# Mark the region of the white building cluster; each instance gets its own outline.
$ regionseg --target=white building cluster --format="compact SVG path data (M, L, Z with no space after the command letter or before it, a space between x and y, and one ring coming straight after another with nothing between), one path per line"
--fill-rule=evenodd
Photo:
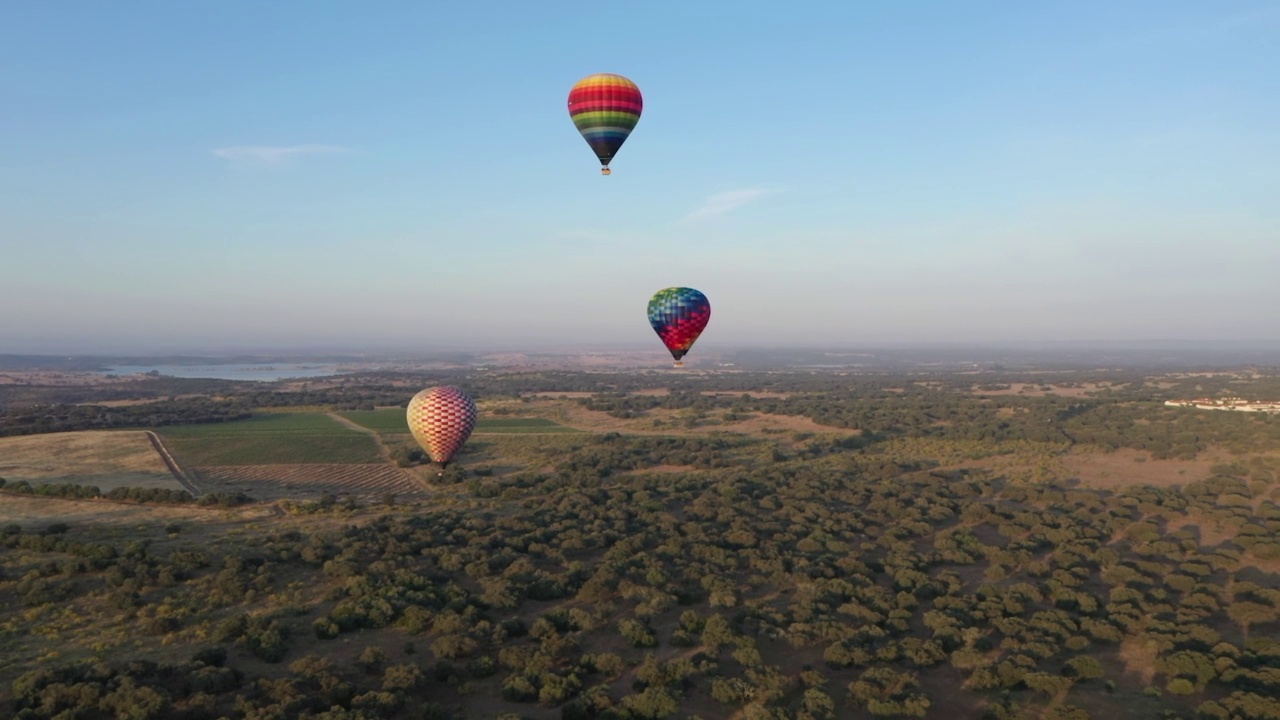
M1207 398L1188 400L1170 400L1165 402L1165 406L1184 407L1211 410L1222 410L1244 412L1280 413L1280 401L1251 401L1236 397L1227 397L1216 400Z

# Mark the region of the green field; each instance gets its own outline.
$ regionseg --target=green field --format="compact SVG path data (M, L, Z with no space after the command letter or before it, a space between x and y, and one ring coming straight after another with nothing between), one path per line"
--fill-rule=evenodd
M373 438L344 426L322 413L270 413L235 422L169 427L158 429L168 446L182 464L189 466L320 463L325 464L377 463L382 461L381 450Z
M351 433L352 431L323 413L273 413L258 414L250 419L230 422L165 427L157 430L167 438L206 438L218 436L236 436L265 434L280 435L335 434Z
M479 418L475 429L475 433L574 433L579 431L543 418ZM370 411L355 411L339 413L344 417L358 424L380 433L397 434L409 433L405 411L397 408Z

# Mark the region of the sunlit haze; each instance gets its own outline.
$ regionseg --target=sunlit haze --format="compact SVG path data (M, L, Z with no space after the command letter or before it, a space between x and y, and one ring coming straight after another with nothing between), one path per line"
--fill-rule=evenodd
M421 349L655 345L644 306L656 289L685 284L707 294L713 317L698 347L954 342L1280 339L1280 4L1262 1L733 3L720 2L578 3L6 3L0 18L0 352L126 352L316 346ZM644 93L643 117L605 176L568 116L565 97L576 80L598 71L626 74Z

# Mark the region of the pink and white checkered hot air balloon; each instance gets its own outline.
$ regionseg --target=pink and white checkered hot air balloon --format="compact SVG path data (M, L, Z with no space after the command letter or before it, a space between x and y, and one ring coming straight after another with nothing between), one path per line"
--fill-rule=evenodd
M458 388L450 386L437 386L420 391L411 400L407 409L407 420L411 433L432 460L440 464L442 471L466 441L473 430L477 419L477 409L472 399Z

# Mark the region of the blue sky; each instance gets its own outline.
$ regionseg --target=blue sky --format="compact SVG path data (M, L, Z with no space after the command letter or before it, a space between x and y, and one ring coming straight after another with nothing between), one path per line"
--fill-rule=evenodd
M384 349L661 346L644 319L646 299L659 288L686 284L706 292L714 311L702 347L1164 338L1280 340L1280 2L1150 0L1058 2L490 2L155 2L0 3L0 352L124 352L318 345ZM594 72L624 73L645 93L644 116L605 176L568 117L565 97L575 81Z

